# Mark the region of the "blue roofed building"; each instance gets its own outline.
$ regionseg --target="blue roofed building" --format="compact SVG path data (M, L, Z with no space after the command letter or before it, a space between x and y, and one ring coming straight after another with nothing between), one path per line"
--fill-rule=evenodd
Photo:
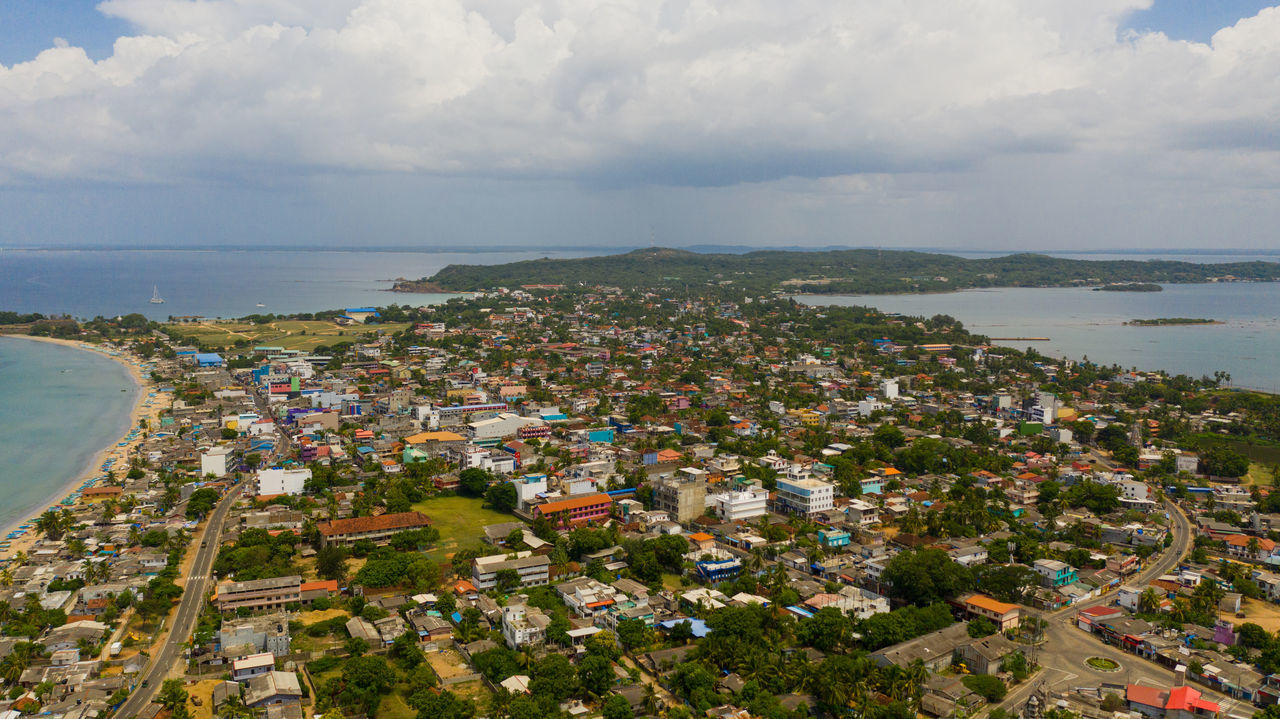
M213 353L198 353L194 355L196 365L199 367L223 367L226 363L219 354Z
M381 317L376 308L368 307L363 308L345 308L343 318L358 323L366 323L369 319Z

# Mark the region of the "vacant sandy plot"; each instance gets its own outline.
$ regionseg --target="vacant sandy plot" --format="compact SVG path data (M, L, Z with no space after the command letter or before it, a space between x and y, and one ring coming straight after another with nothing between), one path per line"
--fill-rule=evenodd
M210 719L213 715L213 706L212 695L214 687L223 680L219 679L210 679L201 681L185 687L191 699L199 698L200 706L194 706L195 702L190 702L189 706L195 719Z
M325 610L301 612L297 615L296 619L305 625L309 625L313 624L340 616L347 616L348 612L343 609L337 608L333 608Z
M1238 618L1233 613L1220 612L1220 619L1236 624L1253 623L1270 632L1280 631L1280 606L1266 602L1250 599L1242 599L1242 613L1246 614L1245 618Z
M458 653L452 650L443 650L435 652L428 652L426 655L432 668L441 679L445 679L472 673L472 669L466 664Z

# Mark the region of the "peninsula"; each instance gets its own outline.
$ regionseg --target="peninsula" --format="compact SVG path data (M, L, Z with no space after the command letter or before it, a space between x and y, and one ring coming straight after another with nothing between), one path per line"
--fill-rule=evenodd
M1195 318L1173 317L1171 318L1139 319L1133 319L1125 323L1126 325L1139 326L1166 326L1189 325L1202 325L1221 324L1221 321L1207 318Z
M1083 260L1058 258L1037 254L1012 254L1004 257L969 259L945 254L868 249L825 251L763 251L740 254L708 254L654 247L622 254L573 259L543 259L493 265L450 265L422 280L397 282L392 290L405 292L474 291L497 287L593 285L607 280L607 284L623 289L728 288L751 292L774 291L801 294L881 294L948 291L973 288L1102 286L1127 291L1149 291L1146 285L1240 281L1272 281L1280 279L1280 263L1256 261L1218 264L1205 264L1174 261Z

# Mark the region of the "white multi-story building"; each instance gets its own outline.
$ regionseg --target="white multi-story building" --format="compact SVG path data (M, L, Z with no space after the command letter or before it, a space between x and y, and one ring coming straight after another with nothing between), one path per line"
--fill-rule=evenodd
M517 509L526 510L536 498L539 493L545 493L548 489L547 476L543 474L534 475L530 474L511 480L517 492Z
M230 447L221 446L217 446L209 449L201 455L201 477L212 476L218 478L226 476L227 472L227 458L231 452Z
M722 521L729 522L748 519L767 514L768 491L758 487L747 487L708 496L709 506L713 507Z
M834 505L834 487L829 483L809 477L793 478L790 472L787 477L781 477L777 480L775 504L780 511L796 514L807 515L832 509Z
M526 605L527 597L521 595L502 608L502 632L505 642L510 649L516 650L525 645L539 645L545 642L546 629L550 623L550 618L539 609Z
M1139 502L1149 502L1154 504L1154 494L1151 487L1144 482L1133 480L1122 480L1114 483L1119 490L1122 499L1133 500Z
M303 493L305 484L312 476L311 469L295 469L269 468L259 471L257 479L257 492L258 496L281 495L289 495L296 496Z
M860 527L868 527L878 523L880 520L880 512L876 506L866 501L859 499L852 499L846 509L846 515L850 523L855 523Z
M882 381L880 386L881 394L885 399L890 400L896 399L899 395L899 390L898 381L895 379L887 379Z
M507 555L496 555L474 558L473 563L473 583L480 591L497 587L499 573L505 570L512 570L517 573L520 586L536 586L548 584L550 561L546 556L534 555L529 551L518 552L515 558L509 559Z

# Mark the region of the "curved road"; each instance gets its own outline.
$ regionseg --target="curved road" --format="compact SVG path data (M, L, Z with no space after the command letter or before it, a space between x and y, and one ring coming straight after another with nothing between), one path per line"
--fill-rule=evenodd
M168 674L182 646L191 635L208 592L208 587L212 565L217 553L223 524L230 508L244 486L242 482L228 492L211 513L202 536L202 545L198 550L187 579L177 612L174 616L169 634L161 648L144 671L142 685L136 686L128 698L115 713L115 717L128 718L135 717L151 700Z
M1033 691L1043 686L1057 690L1068 689L1072 686L1096 686L1100 683L1141 683L1153 686L1171 686L1174 672L1142 658L1109 645L1075 626L1075 616L1080 610L1111 602L1113 597L1110 593L1042 615L1046 621L1045 640L1039 649L1037 659L1042 668L1038 677L1013 690L999 706L1015 712ZM1193 539L1192 524L1177 506L1166 499L1165 506L1171 520L1172 544L1144 569L1129 579L1125 584L1144 584L1175 568L1190 548ZM1119 663L1123 669L1117 673L1098 672L1083 663L1091 656L1106 657ZM1215 693L1202 686L1196 687L1212 697Z

